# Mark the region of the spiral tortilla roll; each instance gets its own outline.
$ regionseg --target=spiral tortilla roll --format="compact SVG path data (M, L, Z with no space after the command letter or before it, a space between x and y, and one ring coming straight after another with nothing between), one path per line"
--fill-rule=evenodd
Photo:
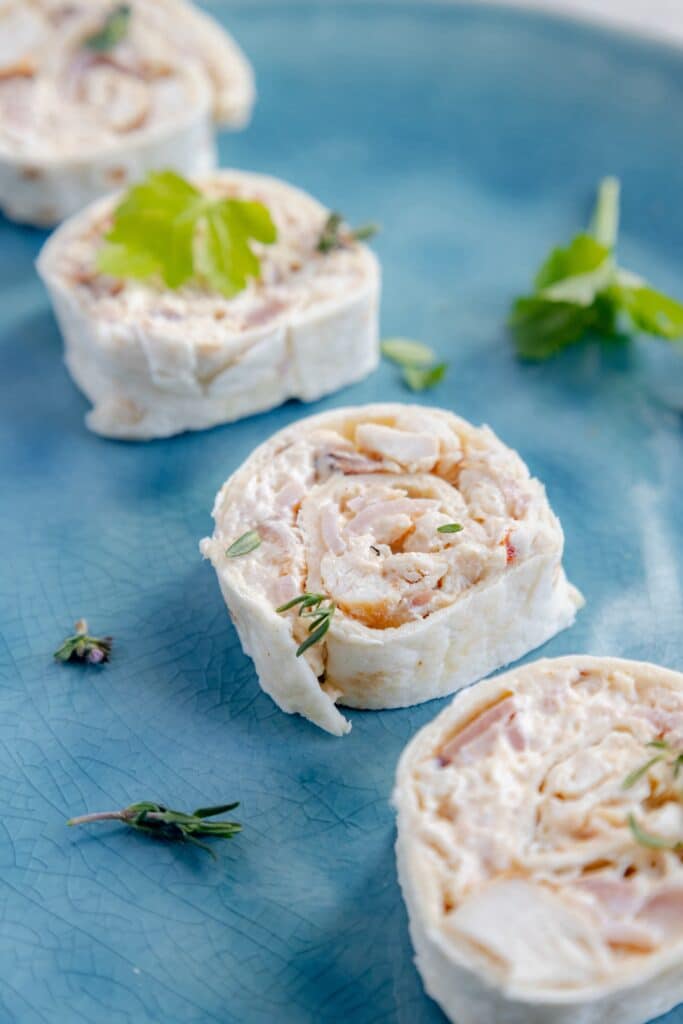
M578 656L535 662L480 684L460 696L410 742L399 762L394 798L398 813L397 861L417 962L427 991L456 1024L644 1024L683 1000L683 867L677 841L683 837L683 810L675 763L683 741L683 675L652 665L609 658ZM659 848L637 841L647 832Z
M261 685L284 711L300 713L337 736L351 728L335 705L375 709L407 706L448 694L528 652L571 623L582 600L562 570L563 534L539 482L531 478L522 460L487 428L477 428L447 411L395 404L336 410L296 422L259 447L224 485L214 505L215 533L201 547L216 569L223 595L246 652L253 657ZM280 615L275 609L304 592L321 594L336 606L326 635L299 657L295 654L312 624L296 607ZM247 530L258 530L261 545L243 557L226 557L227 546ZM439 532L448 523L462 526L460 532Z
M355 241L323 254L316 247L329 212L312 197L274 178L223 169L197 182L208 196L257 200L265 204L279 230L275 245L254 245L261 259L260 277L232 298L191 283L173 292L151 281L116 280L98 272L95 259L110 220L115 198L104 199L61 226L45 245L37 266L50 294L65 342L65 359L72 377L94 405L86 420L91 429L105 436L141 440L210 427L276 406L290 398L312 401L367 375L378 363L379 264L369 248Z
M203 173L215 167L214 122L237 129L249 119L254 96L253 76L249 63L231 38L219 25L184 0L133 0L124 36L108 50L89 49L88 42L118 5L112 0L81 0L67 4L58 0L0 0L0 207L11 219L49 226L74 213L98 197L139 178L152 169L169 166L187 175Z

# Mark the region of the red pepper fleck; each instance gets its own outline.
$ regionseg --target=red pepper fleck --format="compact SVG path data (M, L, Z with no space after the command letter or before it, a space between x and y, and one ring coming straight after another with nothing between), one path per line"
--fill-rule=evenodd
M507 566L514 562L517 556L517 550L515 546L511 543L509 533L505 538L506 556L506 560Z

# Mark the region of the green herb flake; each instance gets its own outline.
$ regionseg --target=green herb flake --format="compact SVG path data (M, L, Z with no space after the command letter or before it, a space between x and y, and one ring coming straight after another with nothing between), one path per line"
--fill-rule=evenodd
M83 47L96 52L108 52L124 39L128 32L133 8L128 4L120 4L109 13L100 29L86 38L83 42Z
M676 851L683 848L683 843L679 842L672 842L665 838L647 833L639 824L633 814L629 814L628 819L628 824L632 834L638 844L651 849L669 850Z
M652 758L629 774L624 780L622 786L625 790L631 788L646 775L650 768L663 759L663 755L657 755Z
M230 298L245 288L250 278L260 277L260 259L251 247L252 241L270 245L277 239L277 232L268 210L262 203L231 198L211 199L173 171L151 172L144 181L130 189L115 210L113 224L96 259L99 271L115 277L145 279L158 274L168 288L175 289L192 280Z
M215 854L211 847L198 840L197 836L225 839L231 838L241 831L241 825L233 821L209 821L205 820L231 811L240 805L237 802L204 808L200 808L189 814L172 810L158 803L146 801L133 804L119 811L110 811L84 815L69 819L66 825L73 826L108 820L119 821L134 829L157 839L189 843L197 846L206 851L215 859Z
M508 321L519 357L531 360L544 360L591 333L608 337L616 336L623 321L630 328L671 340L683 337L683 304L655 290L630 272L618 267L614 255L619 223L619 181L614 178L606 178L600 183L597 201L589 231L578 235L565 247L552 250L535 277L533 292L514 300Z
M226 551L226 556L230 558L240 557L249 553L259 547L261 543L261 539L257 530L250 530L245 533L230 545Z
M448 523L441 526L437 527L437 532L445 534L456 533L463 531L464 527L458 523Z

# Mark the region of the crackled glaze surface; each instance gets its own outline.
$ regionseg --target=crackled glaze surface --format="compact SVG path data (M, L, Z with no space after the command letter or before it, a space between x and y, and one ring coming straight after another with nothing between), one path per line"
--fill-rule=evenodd
M394 820L388 802L399 751L439 704L391 712L351 712L353 732L341 742L278 710L264 694L228 622L213 572L197 555L197 540L211 530L210 507L217 489L258 443L303 414L344 405L409 400L392 365L309 410L295 404L209 433L135 446L97 439L82 426L86 406L61 366L61 343L32 264L45 235L0 222L0 474L3 484L0 502L0 788L3 809L0 836L0 1020L5 1024L206 1024L334 1024L439 1024L442 1015L424 994L415 970L394 869ZM341 209L353 223L376 218L386 227L376 246L385 270L383 330L425 339L452 363L448 379L423 400L492 426L543 481L567 535L565 567L588 601L575 627L543 647L548 656L578 651L652 660L683 669L683 510L683 355L656 344L578 348L544 367L523 367L514 360L502 326L508 300L526 283L545 250L584 221L598 177L617 172L624 185L623 262L674 293L683 291L683 55L591 28L506 10L370 2L362 5L247 0L210 4L255 63L260 99L249 131L222 139L222 162L282 176ZM187 807L234 797L243 800L244 836L218 848L219 863L102 826L98 833L64 829L66 815L154 797ZM115 659L102 671L52 665L51 652L80 614L116 637Z

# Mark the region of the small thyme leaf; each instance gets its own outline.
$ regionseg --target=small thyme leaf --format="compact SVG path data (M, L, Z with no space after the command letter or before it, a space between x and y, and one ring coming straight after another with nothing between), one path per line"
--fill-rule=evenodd
M327 253L335 249L344 248L354 241L361 241L370 239L380 230L378 225L371 223L352 229L346 227L342 215L337 212L331 212L324 225L316 249L322 253Z
M305 592L275 609L277 613L283 613L299 605L298 615L302 618L307 618L312 620L308 627L309 636L298 646L295 657L300 657L307 650L322 639L329 629L336 607L335 603L325 595Z
M132 13L132 7L128 4L118 4L107 16L101 28L83 40L83 47L96 52L107 52L115 47L127 34Z
M381 351L384 356L401 367L416 366L428 366L434 362L435 354L430 347L420 342L405 338L397 337L384 339L381 343Z
M630 773L624 780L622 784L622 788L627 789L632 788L642 777L646 775L650 768L655 764L659 762L663 759L663 755L657 755L650 759L645 763Z
M67 825L74 826L108 820L119 821L134 829L158 839L191 843L206 851L215 859L215 853L208 845L199 841L197 836L228 839L240 832L242 827L239 823L232 821L206 821L206 819L232 810L239 806L238 802L199 809L189 814L169 809L158 803L145 801L133 804L119 811L100 812L72 818L67 821Z
M250 530L245 533L230 545L226 551L226 556L230 558L239 557L249 553L259 547L261 543L261 539L257 530Z
M679 842L673 843L663 837L653 835L644 831L638 823L633 814L628 814L628 821L629 827L635 839L641 845L653 849L679 850L683 847L683 843Z
M683 762L683 752L676 751L666 740L656 739L646 744L647 747L662 751L628 774L621 785L624 790L632 787L657 763L664 762L671 769L673 781L677 781ZM631 812L628 816L628 823L634 837L639 844L654 849L667 849L676 851L683 850L683 840L672 842L665 838L647 833L639 824ZM666 754L674 754L672 759L667 758ZM681 794L678 792L678 799L681 800Z
M440 382L444 377L447 371L448 363L442 362L431 367L407 366L403 369L403 382L413 391L419 392L430 389Z
M113 638L109 636L105 637L96 637L88 635L88 626L86 620L82 619L75 624L74 635L67 637L54 653L54 659L63 662L75 661L92 664L101 664L110 660Z
M461 532L464 528L461 524L457 523L450 523L437 527L437 532L446 534L451 533L456 533Z

